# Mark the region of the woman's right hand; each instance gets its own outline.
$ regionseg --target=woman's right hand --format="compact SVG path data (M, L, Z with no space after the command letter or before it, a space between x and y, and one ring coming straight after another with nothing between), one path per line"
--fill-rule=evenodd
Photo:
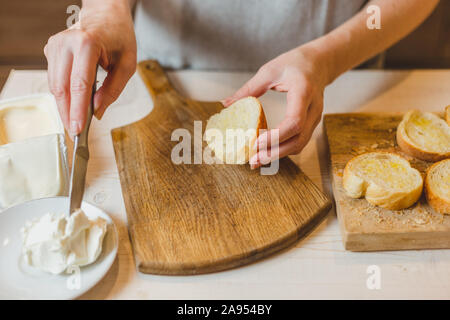
M80 12L80 20L70 28L50 37L45 47L44 52L48 62L48 75L49 89L55 97L61 118L70 135L74 136L80 133L84 127L86 121L87 109L89 105L94 81L97 63L108 72L107 77L96 93L94 99L95 116L100 119L103 115L107 107L117 99L127 82L134 73L136 68L136 44L131 13L128 0L103 0L101 1L86 1Z

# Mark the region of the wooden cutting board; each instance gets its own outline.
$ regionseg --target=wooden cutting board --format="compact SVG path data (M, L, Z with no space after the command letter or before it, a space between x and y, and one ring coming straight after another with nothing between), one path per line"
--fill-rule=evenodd
M351 158L362 153L373 151L386 151L395 152L408 159L413 167L417 169L424 175L426 170L432 163L421 161L408 156L397 147L395 136L397 127L403 116L399 113L378 114L370 113L351 113L349 114L329 114L324 116L324 124L330 152L332 177L332 184L338 217L345 248L352 251L396 250L411 249L450 248L450 216L444 216L436 212L428 205L424 196L414 205L407 209L396 211L384 209L370 205L365 199L351 199L345 195L342 185L342 176L345 165Z
M194 120L202 120L204 128L209 117L223 108L219 102L200 102L183 97L173 88L161 67L156 61L143 61L138 66L139 72L150 92L154 102L154 109L146 118L131 125L113 130L112 136L128 218L128 225L138 269L143 273L177 275L198 274L218 271L250 263L274 253L293 244L316 226L329 211L332 203L304 174L290 159L280 160L280 170L275 176L261 176L258 170L250 170L249 165L174 164L171 160L172 148L180 141L171 141L172 132L179 128L185 128L193 134Z

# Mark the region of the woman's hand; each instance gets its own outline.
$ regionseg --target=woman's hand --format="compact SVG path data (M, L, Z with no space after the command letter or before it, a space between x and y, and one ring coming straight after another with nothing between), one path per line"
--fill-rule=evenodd
M247 96L260 96L270 89L287 92L287 110L286 117L278 127L279 131L279 157L299 153L307 143L320 120L323 107L323 94L324 88L342 73L354 67L385 49L409 33L426 19L435 8L439 1L435 0L424 1L420 0L370 0L364 9L340 26L329 33L302 46L281 55L263 66L252 79L236 92L234 96L223 101L226 107L234 101ZM377 6L383 14L383 27L379 29L368 29L367 24L368 14L366 10L367 6ZM250 164L255 168L275 160L276 152L271 154L265 151L259 152L250 160ZM260 135L257 141L258 150L265 147L266 142L270 146L267 133Z
M102 86L95 95L94 100L95 116L100 119L109 105L115 101L136 69L136 43L131 15L128 0L102 0L101 2L93 1L86 1L80 12L80 20L74 26L51 37L44 49L48 62L48 80L50 90L55 97L61 118L70 135L74 136L80 133L84 127L94 81L97 63L107 70L108 74Z
M254 169L260 166L286 156L300 153L310 139L313 132L321 119L323 107L323 94L325 86L329 83L327 69L319 51L311 46L305 45L292 50L279 56L262 66L254 76L240 89L231 97L224 100L223 104L227 107L235 101L247 96L259 97L270 89L282 92L287 92L287 108L285 118L277 128L261 134L257 140L254 148L258 150L266 150L270 152L260 151L250 159L251 168ZM272 130L279 130L279 146L278 153L270 153L271 143L270 138Z

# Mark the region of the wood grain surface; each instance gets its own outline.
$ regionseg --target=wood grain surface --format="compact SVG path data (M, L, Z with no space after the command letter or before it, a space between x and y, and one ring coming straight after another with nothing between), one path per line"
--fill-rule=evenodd
M329 211L331 203L327 198L303 173L289 158L282 159L278 173L271 176L261 176L258 170L250 170L249 165L174 164L171 160L172 149L179 141L170 141L173 130L186 127L192 134L194 120L202 120L204 129L206 120L213 114L221 110L222 106L219 102L200 102L185 98L175 91L157 61L144 61L139 64L138 69L153 98L155 108L146 118L131 125L113 130L112 136L128 218L128 226L138 269L145 273L175 275L199 274L218 271L250 263L289 246L313 229Z
M355 156L364 153L374 151L386 151L398 153L410 161L411 165L420 171L424 177L426 169L433 164L412 158L405 154L398 148L395 137L397 126L404 115L400 113L348 113L346 114L329 114L324 117L324 126L329 146L332 174L332 186L336 204L336 209L345 248L352 251L367 251L417 249L450 248L450 216L445 216L434 211L427 203L424 194L416 204L409 208L397 211L392 211L371 205L364 199L353 199L346 196L342 184L343 169L348 161Z

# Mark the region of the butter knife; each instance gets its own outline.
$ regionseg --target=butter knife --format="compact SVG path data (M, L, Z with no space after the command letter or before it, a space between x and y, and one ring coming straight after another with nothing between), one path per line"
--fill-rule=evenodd
M81 208L85 187L86 175L89 158L88 137L90 126L94 112L94 97L96 90L97 80L96 82L97 74L96 72L90 102L88 109L85 127L81 133L74 137L74 143L72 167L70 183L70 190L69 194L70 200L70 208L69 215Z

